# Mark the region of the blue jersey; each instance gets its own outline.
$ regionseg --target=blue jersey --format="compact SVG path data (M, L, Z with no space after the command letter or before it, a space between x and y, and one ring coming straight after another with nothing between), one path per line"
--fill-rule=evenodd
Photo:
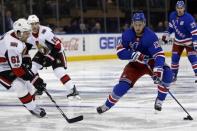
M141 37L137 37L135 32L134 29L129 29L125 31L122 35L122 42L117 50L117 54L120 59L125 60L130 60L131 58L132 53L138 51L147 56L150 58L153 58L155 61L155 67L163 67L165 60L164 52L163 51L160 45L159 46L158 38L154 32L147 27L145 27L144 30L143 34Z
M178 16L176 11L175 11L171 13L169 19L169 26L168 30L169 34L173 33L174 31L175 35L175 42L178 42L178 44L190 45L192 42L197 41L197 27L194 19L189 13L185 12L184 15L180 16Z

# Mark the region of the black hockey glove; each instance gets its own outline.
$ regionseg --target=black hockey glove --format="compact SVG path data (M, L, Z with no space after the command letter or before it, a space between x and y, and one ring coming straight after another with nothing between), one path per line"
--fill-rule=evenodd
M163 34L161 39L165 44L168 43L168 42L170 38L170 34L169 33L165 31Z
M32 62L31 57L25 57L22 59L22 63L23 67L28 68L26 69L31 69L32 65Z
M43 92L45 90L46 84L46 82L45 84L42 78L40 78L37 74L31 82L38 91L39 92Z
M51 66L55 59L54 58L54 57L49 54L47 56L46 54L44 58L43 59L43 67L47 67Z

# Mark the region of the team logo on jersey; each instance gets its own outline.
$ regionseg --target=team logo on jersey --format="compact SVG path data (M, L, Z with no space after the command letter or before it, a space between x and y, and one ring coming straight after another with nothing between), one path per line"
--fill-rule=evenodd
M182 21L181 20L180 25L183 25L184 23L184 21Z
M160 47L160 45L158 41L155 41L153 44L155 48L156 48Z
M195 22L193 22L190 24L191 28L195 28L196 26Z
M139 43L138 41L133 42L135 43L130 42L130 44L129 44L131 49L135 51L136 51L137 47L138 47Z

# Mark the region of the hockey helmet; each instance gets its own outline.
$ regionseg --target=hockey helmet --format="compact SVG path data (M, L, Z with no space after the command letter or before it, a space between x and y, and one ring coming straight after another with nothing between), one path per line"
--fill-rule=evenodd
M185 5L184 1L180 0L182 1L177 1L176 6L176 7L183 8L185 7Z
M39 22L39 18L35 15L31 15L28 17L28 21L31 25L31 23L38 23Z
M141 11L137 12L134 12L132 18L132 22L139 21L141 21L145 22L146 20L144 13Z
M22 33L26 31L31 31L31 26L26 19L22 18L19 19L13 23L13 29L15 32L19 32L18 31Z

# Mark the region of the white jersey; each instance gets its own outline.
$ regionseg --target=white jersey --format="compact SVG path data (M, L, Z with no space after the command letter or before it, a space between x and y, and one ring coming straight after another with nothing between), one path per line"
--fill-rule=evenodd
M54 47L55 45L60 44L61 44L61 41L57 38L49 27L44 26L40 25L39 27L39 31L38 34L33 34L33 32L27 40L27 43L31 44L36 47L37 47L39 51L44 48L45 49L44 52L42 50L41 52L45 54L49 53L49 51L51 51ZM61 46L61 50L59 51L63 51L62 47L64 46Z
M8 32L0 39L0 72L10 70L14 68L19 68L21 66L22 62L22 58L23 52L26 46L25 43L24 43L18 39L14 36L14 31L12 30Z

